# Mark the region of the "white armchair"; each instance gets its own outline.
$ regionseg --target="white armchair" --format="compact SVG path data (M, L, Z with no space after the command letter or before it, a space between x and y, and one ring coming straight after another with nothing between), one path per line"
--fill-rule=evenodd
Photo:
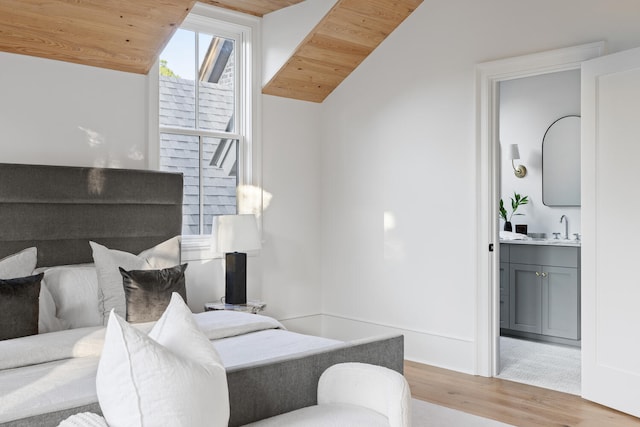
M411 396L407 381L401 374L383 367L360 363L342 363L330 367L321 375L318 386L318 404L246 425L251 427L300 426L308 427L319 426L364 426L411 427Z

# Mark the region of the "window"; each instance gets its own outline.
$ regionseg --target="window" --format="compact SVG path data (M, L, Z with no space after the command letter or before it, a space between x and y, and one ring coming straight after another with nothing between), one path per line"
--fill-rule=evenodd
M251 172L252 97L251 27L239 25L197 14L195 8L175 34L160 55L158 83L159 91L159 170L180 172L184 174L183 235L210 235L213 215L238 213L237 189L240 184L251 184Z

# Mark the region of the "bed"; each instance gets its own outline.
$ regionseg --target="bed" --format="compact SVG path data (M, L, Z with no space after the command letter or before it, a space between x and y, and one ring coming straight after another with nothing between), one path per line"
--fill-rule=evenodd
M0 164L0 259L29 247L37 247L37 267L81 265L85 272L93 268L94 259L89 240L134 255L172 239L181 233L182 207L182 175L150 171L9 164ZM336 363L356 361L380 365L402 372L403 356L403 337L398 335L351 342L343 342L286 331L279 322L265 316L241 313L212 311L193 315L220 355L227 371L231 413L229 425L240 425L314 404L318 378L326 368ZM85 325L79 324L72 328L0 341L0 426L55 426L71 414L87 411L101 413L95 393L95 373L104 336L104 326L97 324ZM136 327L150 329L152 323L140 323Z

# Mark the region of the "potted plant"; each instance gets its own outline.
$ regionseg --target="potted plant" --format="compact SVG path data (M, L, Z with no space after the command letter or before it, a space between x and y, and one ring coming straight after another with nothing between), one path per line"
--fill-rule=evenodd
M511 218L515 215L524 215L521 213L516 213L519 206L528 204L528 196L523 197L519 194L514 192L514 197L511 197L511 205L512 211L509 216L505 207L502 199L500 199L499 212L500 216L505 222L504 231L512 231Z

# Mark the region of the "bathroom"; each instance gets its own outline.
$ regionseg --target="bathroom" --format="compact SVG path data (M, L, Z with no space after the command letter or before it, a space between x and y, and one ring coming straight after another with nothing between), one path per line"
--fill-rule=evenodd
M499 136L501 146L500 193L512 231L500 218L500 259L501 263L500 370L499 377L580 395L580 244L581 234L580 195L580 70L569 70L504 81L500 82ZM513 210L511 201L519 197L527 199Z

